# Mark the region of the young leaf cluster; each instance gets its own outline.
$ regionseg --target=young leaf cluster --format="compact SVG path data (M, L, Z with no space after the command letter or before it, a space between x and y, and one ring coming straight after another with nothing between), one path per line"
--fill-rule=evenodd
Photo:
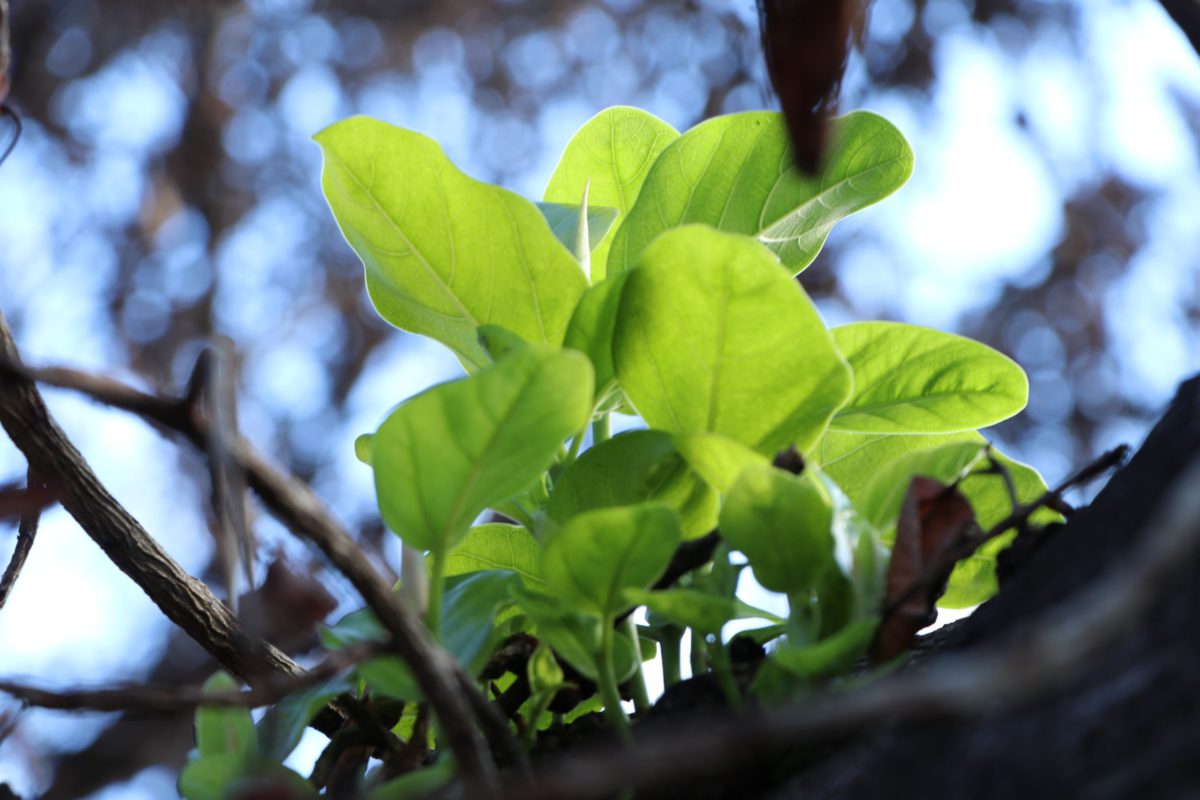
M1013 501L1003 476L985 470L985 439L977 432L1022 410L1028 385L1021 367L986 345L927 328L892 322L860 322L828 330L796 276L813 261L837 221L896 192L913 171L912 151L896 127L872 113L854 112L833 121L828 155L816 176L795 169L781 115L756 112L717 117L680 134L645 111L620 106L597 114L571 139L540 203L473 179L456 169L433 140L363 116L337 123L316 136L325 158L322 186L342 232L362 260L372 302L388 323L441 342L459 358L466 375L403 401L356 449L373 471L382 519L407 545L426 554L429 629L466 668L477 675L502 643L521 633L539 642L525 673L488 684L496 692L523 680L529 694L513 719L531 745L542 727L599 707L619 735L630 731L621 688L646 712L642 661L659 652L666 684L680 680L681 640L691 630L693 673L711 671L733 707L838 676L865 653L880 615L889 546L905 491L917 474L959 485L983 528L1005 517ZM994 558L1003 536L957 567L940 602L955 608L979 603L995 590ZM403 662L380 656L355 670L362 689L412 705L422 699ZM762 620L747 638L772 650L749 676L734 666L724 626L740 618ZM659 583L683 545L715 532L720 540L710 560L667 586ZM325 645L338 648L382 635L369 612L362 610L325 632ZM736 590L746 568L790 610L779 616L743 603ZM1019 502L1033 500L1045 487L1033 469L1005 460ZM646 428L609 437L612 414L639 416ZM800 454L804 468L775 466L783 450ZM649 624L633 625L630 611L644 605Z

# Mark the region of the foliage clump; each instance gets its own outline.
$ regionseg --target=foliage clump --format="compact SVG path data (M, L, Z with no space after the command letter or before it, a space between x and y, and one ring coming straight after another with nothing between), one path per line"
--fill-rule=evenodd
M835 222L896 192L912 173L913 154L899 131L882 117L859 111L833 121L828 154L815 176L795 169L782 117L769 111L706 120L682 135L646 112L624 107L604 110L573 136L539 203L465 176L427 137L368 118L351 118L316 135L325 157L323 189L345 237L363 261L369 293L381 317L400 328L433 338L454 351L467 375L403 401L356 449L374 473L382 519L423 559L428 581L426 622L432 634L495 697L518 692L510 722L533 748L541 731L597 710L620 736L632 735L621 687L634 702L635 719L649 709L642 664L658 654L667 688L680 680L683 636L690 631L692 673L710 672L732 708L803 692L843 674L868 653L895 595L890 555L903 523L913 478L926 476L969 504L972 529L987 531L1046 488L1034 470L996 455L977 431L1021 411L1028 395L1025 374L1013 361L980 343L915 325L867 321L828 330L797 277L817 256ZM436 742L414 732L422 697L404 662L380 656L356 667L353 685L364 697L392 699L404 709L394 726L403 741ZM946 607L974 606L995 591L995 555L1007 538L992 536L932 589ZM276 706L267 716L276 758L295 745L294 728L351 684L344 680ZM375 797L407 796L414 780L437 783L453 770L448 758L428 757L431 766L396 778L386 763L370 781ZM211 796L193 787L198 765L255 748L244 718L224 739L230 747L204 746L181 785L190 798ZM366 609L325 631L326 646L341 649L384 635ZM734 670L726 623L749 619L762 622L740 637L768 650L749 673ZM781 615L749 605L736 592L746 569L788 609ZM517 641L532 649L519 668L497 668L498 650ZM646 427L610 436L613 414L640 417ZM647 608L645 625L631 621L638 607ZM681 566L683 552L703 557Z

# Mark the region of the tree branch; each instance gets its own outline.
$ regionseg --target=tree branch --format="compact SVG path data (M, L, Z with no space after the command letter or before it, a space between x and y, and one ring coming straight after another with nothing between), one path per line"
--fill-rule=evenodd
M446 740L473 795L493 795L500 787L495 765L481 737L472 722L482 697L470 703L465 694L478 691L453 658L433 642L424 625L370 562L356 542L343 530L308 486L272 468L243 437L228 443L230 453L249 485L273 515L295 534L315 545L338 571L345 575L393 638L395 651L408 663L429 704L438 717ZM209 423L188 401L154 396L107 378L66 369L27 369L12 355L5 354L7 363L0 363L0 376L6 372L51 385L79 391L110 406L130 411L164 428L181 434L196 448L204 451ZM483 727L495 733L484 719Z
M201 705L210 706L255 708L273 704L289 696L314 687L356 664L375 656L384 649L382 645L365 643L334 653L322 662L306 672L290 675L274 674L247 691L204 692L202 688L193 686L175 687L134 684L105 689L57 691L42 689L6 680L0 680L0 691L20 700L29 706L66 711L137 712L155 714L170 714L190 711Z
M3 608L23 568L36 537L42 506L35 502L21 514L16 543L9 563L0 579L0 609ZM28 469L27 491L34 492L45 489L44 483L32 468Z
M57 489L60 502L119 569L131 578L171 620L208 651L220 663L252 685L271 672L294 674L301 671L299 666L281 651L248 635L230 610L200 581L186 573L106 489L71 442L52 419L35 385L10 371L0 381L0 424L25 456L31 468ZM19 354L4 316L0 312L0 357L11 364L20 364Z

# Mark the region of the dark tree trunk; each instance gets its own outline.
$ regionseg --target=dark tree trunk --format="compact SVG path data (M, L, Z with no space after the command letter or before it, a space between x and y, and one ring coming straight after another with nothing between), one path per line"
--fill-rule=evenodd
M897 722L865 734L792 779L777 792L777 798L921 798L925 800L940 798L1151 798L1200 797L1200 560L1197 556L1173 572L1178 578L1157 586L1151 601L1131 632L1034 699L1011 707L986 708L988 698L979 698L984 712L970 719ZM1171 407L1136 456L1111 481L1091 505L1077 513L1066 526L1015 547L1007 563L999 595L941 637L936 649L917 660L916 669L951 654L1002 641L1126 565L1131 555L1151 532L1146 529L1188 468L1200 455L1200 376L1184 383Z

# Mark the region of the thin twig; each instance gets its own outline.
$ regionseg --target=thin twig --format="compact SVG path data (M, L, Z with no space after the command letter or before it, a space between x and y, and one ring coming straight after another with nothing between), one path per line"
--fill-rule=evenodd
M144 591L164 614L209 652L222 665L253 685L272 672L295 674L302 671L293 660L273 646L248 634L227 607L214 596L207 586L182 569L127 510L106 490L77 449L53 420L35 385L10 369L0 374L0 423L34 470L57 489L62 505L114 563ZM0 311L0 359L11 366L20 364L19 354L4 317Z
M42 506L36 504L21 514L16 542L10 562L0 579L0 609L3 608L22 570L36 538ZM34 469L30 467L27 473L27 488L31 492L47 488Z
M315 545L338 571L345 575L391 636L397 653L407 662L431 707L439 718L445 741L453 752L466 783L473 796L493 795L500 785L495 766L480 734L472 724L474 703L465 696L477 691L469 680L461 680L462 670L452 657L433 642L423 624L370 562L356 542L343 530L308 486L270 466L244 438L239 438L229 449L252 489L276 518L295 534ZM135 413L169 430L182 434L195 447L203 451L209 422L202 416L189 412L186 400L166 398L143 392L110 379L68 369L29 369L13 358L0 362L0 377L6 372L51 385L78 391L108 405Z
M642 738L629 748L597 750L567 759L528 782L513 784L507 797L532 800L600 798L622 790L654 787L685 776L691 779L716 774L804 743L858 730L875 723L917 719L971 717L1027 701L1069 678L1142 622L1155 601L1181 572L1192 569L1200 552L1200 468L1199 459L1174 480L1158 514L1142 527L1141 545L1101 579L1036 622L1029 623L1002 643L961 655L947 655L918 672L897 675L853 691L807 699L804 704L756 716L717 719L663 735Z
M377 643L364 643L334 653L307 672L291 675L274 674L251 689L220 692L204 692L202 688L194 686L174 687L133 684L94 690L81 689L62 691L47 690L7 680L0 680L0 692L11 696L30 706L57 710L115 712L136 712L154 714L171 714L189 711L200 705L209 706L255 708L273 704L289 696L313 688L360 662L378 654L385 648Z
M208 422L204 445L210 477L212 503L222 564L225 570L226 589L232 605L238 593L236 585L236 564L240 561L247 587L252 589L254 580L254 539L247 519L245 474L231 452L238 437L236 406L236 378L235 353L231 340L219 336L202 353L193 372L193 385L189 387L188 399L194 403L193 391L198 388Z

